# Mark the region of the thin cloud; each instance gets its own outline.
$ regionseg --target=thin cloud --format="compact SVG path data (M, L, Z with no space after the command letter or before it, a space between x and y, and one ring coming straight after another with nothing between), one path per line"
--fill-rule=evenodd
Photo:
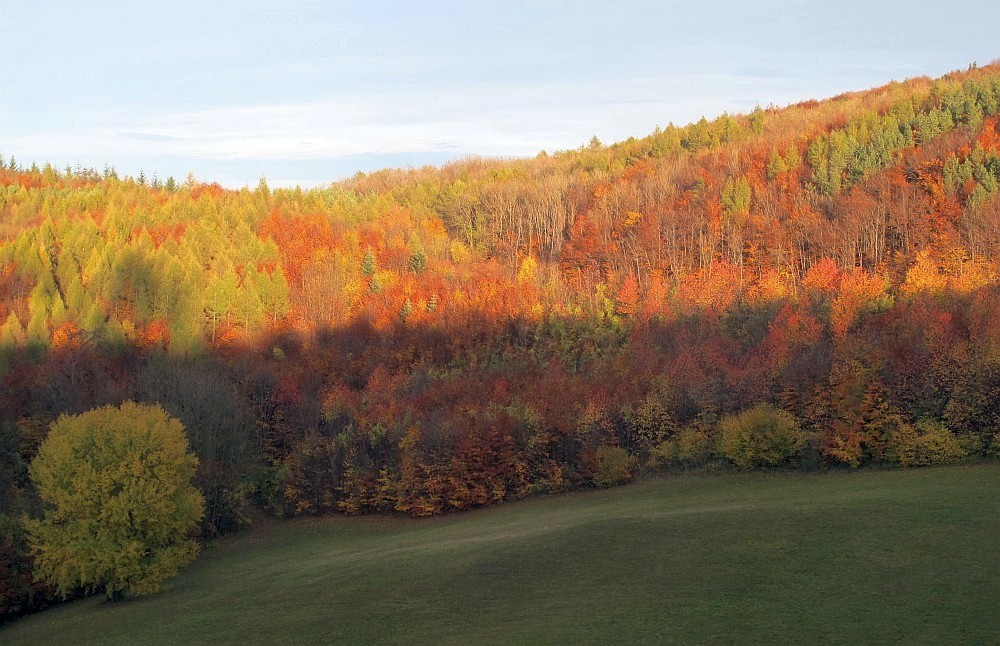
M174 141L183 141L184 138L167 135L157 133L137 132L122 131L118 135L125 139L132 139L140 141L151 141L158 142L165 141L169 142Z

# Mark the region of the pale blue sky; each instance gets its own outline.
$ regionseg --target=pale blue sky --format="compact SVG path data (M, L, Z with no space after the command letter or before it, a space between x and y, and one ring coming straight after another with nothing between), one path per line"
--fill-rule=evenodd
M274 185L317 185L379 167L436 164L469 154L520 156L577 147L596 135L607 142L648 134L656 126L751 110L755 104L787 104L925 74L933 76L1000 58L1000 5L981 1L921 2L766 0L747 2L548 1L330 2L177 1L168 3L0 0L0 38L6 54L0 97L0 154L26 162L117 167L121 173L184 177L188 173L229 186L255 185L262 175Z

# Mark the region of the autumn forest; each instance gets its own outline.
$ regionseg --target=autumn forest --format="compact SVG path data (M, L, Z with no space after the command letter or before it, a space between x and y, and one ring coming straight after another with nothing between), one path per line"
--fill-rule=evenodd
M256 516L386 512L430 516L576 488L611 487L653 471L912 467L1000 453L1000 64L833 97L658 129L647 136L520 159L471 158L435 168L378 171L317 189L227 189L195 179L120 176L116 169L56 168L0 159L0 621L46 606L57 595L35 579L21 519L40 505L26 469L57 417L130 401L156 403L182 422L198 464L193 483L205 498L201 540L236 530Z

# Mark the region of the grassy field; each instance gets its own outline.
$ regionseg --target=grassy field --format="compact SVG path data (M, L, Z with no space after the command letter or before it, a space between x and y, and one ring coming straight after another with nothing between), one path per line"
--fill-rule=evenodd
M663 478L612 490L539 498L507 506L423 521L402 518L330 518L269 523L215 543L162 594L113 605L96 596L0 627L0 644L105 643L597 643L997 643L1000 633L1000 465L994 463L916 470L810 474L761 474Z

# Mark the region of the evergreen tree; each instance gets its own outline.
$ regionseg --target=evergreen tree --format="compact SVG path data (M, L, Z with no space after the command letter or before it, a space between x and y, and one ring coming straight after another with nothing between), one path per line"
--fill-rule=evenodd
M741 177L736 180L729 179L723 189L721 199L724 208L731 214L744 213L749 211L751 195L751 188L746 178Z
M369 277L376 273L376 264L374 255L371 249L367 249L362 261L360 269L362 275Z
M238 316L243 327L249 331L256 330L266 318L263 301L260 290L263 281L255 266L251 264L244 271L237 303Z
M291 309L287 282L281 265L278 265L270 277L270 288L267 293L266 305L274 321L283 318L289 314Z
M748 121L751 131L755 134L762 134L764 127L765 113L758 104L748 116Z
M427 266L427 256L421 249L411 254L409 266L411 271L414 273L419 273Z
M766 169L767 177L769 181L773 181L778 176L783 173L788 171L788 166L784 159L779 154L776 150L772 150Z
M68 322L70 318L62 298L58 293L53 295L50 317L50 322L53 329L56 329Z
M204 310L207 323L211 331L210 341L214 344L219 324L230 315L230 307L236 295L237 284L235 280L231 281L221 277L210 281L204 296Z
M10 312L4 324L0 329L0 348L21 347L25 345L27 338L26 334L17 316L12 312Z
M50 339L50 334L47 322L47 316L42 312L34 312L31 317L26 331L28 345L38 349L48 347Z

